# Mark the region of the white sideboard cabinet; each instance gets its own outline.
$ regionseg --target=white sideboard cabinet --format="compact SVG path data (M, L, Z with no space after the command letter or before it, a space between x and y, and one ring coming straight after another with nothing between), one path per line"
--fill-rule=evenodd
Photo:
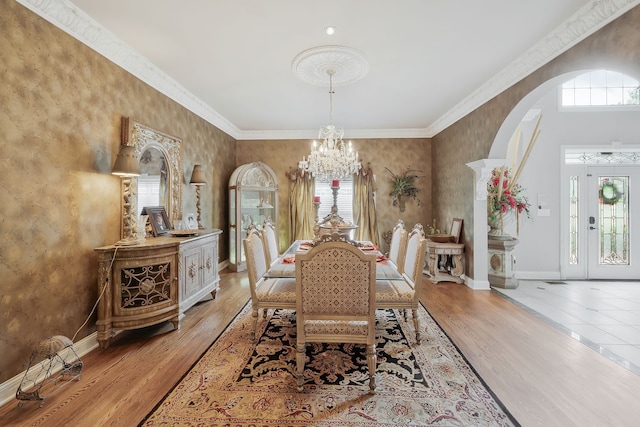
M223 232L218 229L200 231L197 236L181 237L162 236L146 239L145 243L129 246L118 246L112 245L94 249L98 256L98 291L100 295L96 325L98 342L101 348L107 348L116 330L137 329L170 320L177 330L185 311L210 293L214 299L219 289L218 252L219 235Z

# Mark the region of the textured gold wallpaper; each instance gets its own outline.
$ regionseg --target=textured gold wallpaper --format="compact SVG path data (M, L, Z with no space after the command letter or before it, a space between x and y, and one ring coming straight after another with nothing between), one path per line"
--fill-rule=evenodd
M113 243L120 239L120 182L110 171L120 144L121 116L129 116L146 125L183 139L183 173L189 178L194 163L204 164L208 183L202 190L203 225L226 229L226 182L235 166L235 140L156 91L14 1L0 0L0 106L0 233L2 240L0 248L0 384L27 368L31 352L42 339L59 334L71 338L84 322L97 298L97 263L93 248ZM183 212L195 212L195 191L190 185L183 184ZM94 331L95 315L76 336L76 342ZM226 241L223 237L220 246L221 259L226 259Z

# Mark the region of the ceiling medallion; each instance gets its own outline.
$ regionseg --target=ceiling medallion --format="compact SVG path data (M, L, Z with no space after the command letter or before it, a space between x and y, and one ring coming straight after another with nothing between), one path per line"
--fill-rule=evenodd
M305 50L298 54L293 60L292 65L292 69L295 75L301 80L306 83L318 86L328 86L327 76L330 71L333 77L333 86L339 86L353 83L364 77L369 72L369 65L364 55L359 51L350 47L340 46L320 46Z

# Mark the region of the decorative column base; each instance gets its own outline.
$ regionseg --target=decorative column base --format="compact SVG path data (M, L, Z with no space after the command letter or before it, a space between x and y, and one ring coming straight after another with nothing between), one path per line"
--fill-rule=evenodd
M512 253L513 248L520 242L515 237L510 240L503 240L493 239L489 235L488 244L488 259L489 263L488 274L488 279L491 286L507 289L514 289L518 287L518 281L514 276L514 272L513 268L515 263L515 259Z

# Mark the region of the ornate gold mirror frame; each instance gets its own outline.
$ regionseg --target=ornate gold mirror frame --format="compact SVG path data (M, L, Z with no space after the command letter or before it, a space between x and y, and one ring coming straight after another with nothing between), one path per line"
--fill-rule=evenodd
M147 148L154 148L162 153L166 161L168 174L167 181L168 193L166 211L169 217L170 222L181 219L182 157L181 149L182 141L178 138L163 133L148 127L127 117L123 117L122 124L122 145L128 145L134 148L136 158L139 160ZM137 236L138 209L137 200L138 179L134 177L122 179L122 198L123 204L121 233L123 238L127 236Z

